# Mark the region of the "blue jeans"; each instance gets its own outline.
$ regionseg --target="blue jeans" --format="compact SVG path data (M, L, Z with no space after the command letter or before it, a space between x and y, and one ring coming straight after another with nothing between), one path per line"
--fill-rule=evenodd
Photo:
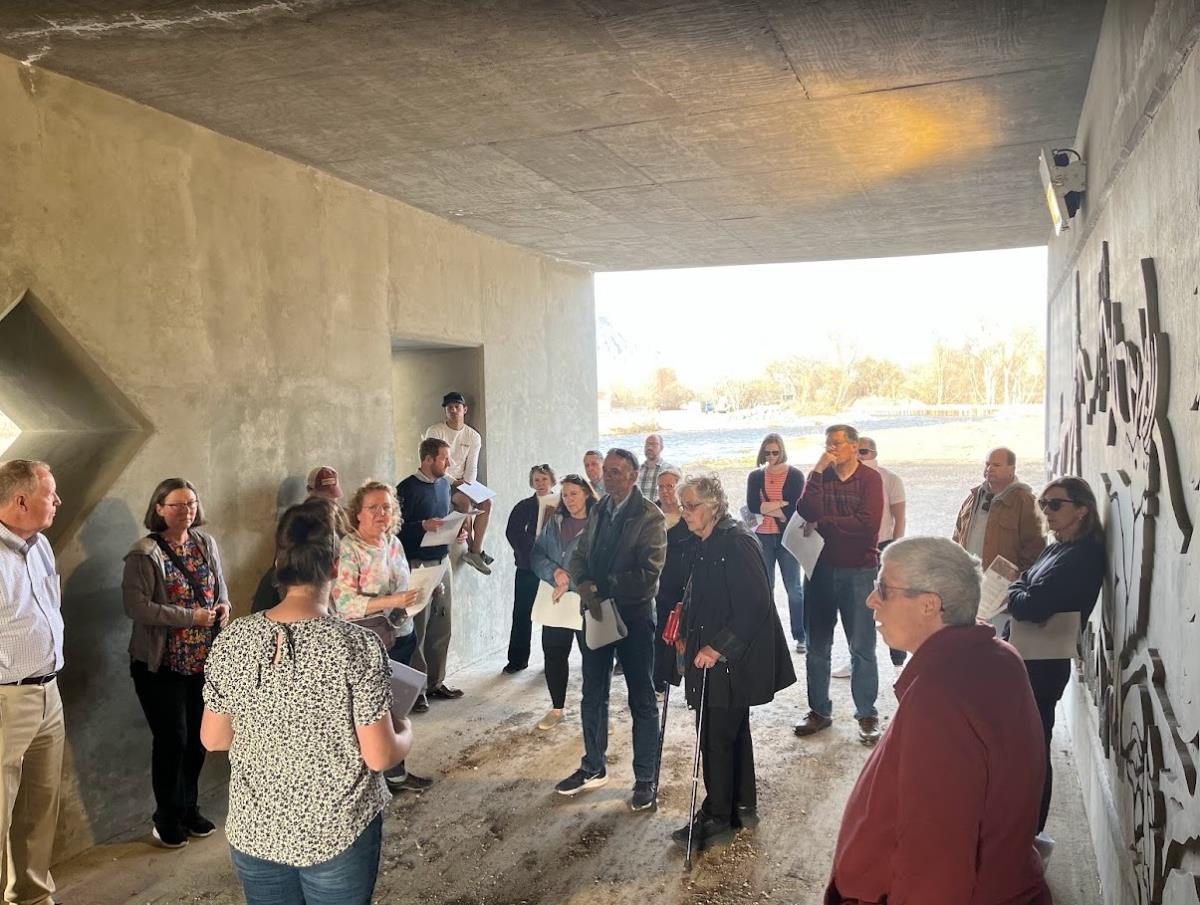
M791 633L794 640L802 644L806 643L807 635L804 618L804 597L802 571L798 562L790 552L782 546L782 534L754 534L759 543L762 557L768 573L770 590L774 595L776 562L782 575L788 601Z
M597 650L591 650L585 643L581 644L583 681L581 715L585 752L580 767L589 773L595 773L605 768L608 737L608 711L614 651L619 658L628 690L628 701L633 720L633 763L635 779L639 781L653 781L657 754L658 712L652 676L655 626L652 611L647 608L642 614L635 616L622 612L628 631L627 637Z
M833 634L839 612L851 654L851 689L857 719L877 715L878 674L876 659L876 630L872 612L865 606L878 570L874 568L835 568L818 564L811 580L805 582L805 599L808 624L808 643L806 661L808 703L810 710L824 717L832 717L832 702L829 696Z
M383 816L381 812L350 847L330 860L310 867L295 867L264 860L242 853L231 847L232 862L242 884L247 905L370 905L377 877L381 849Z

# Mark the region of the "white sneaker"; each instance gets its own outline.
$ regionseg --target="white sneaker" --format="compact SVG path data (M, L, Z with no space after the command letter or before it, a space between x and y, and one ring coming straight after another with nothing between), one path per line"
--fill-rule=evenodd
M846 679L851 677L851 661L847 661L834 669L831 672L831 678Z
M556 726L564 720L564 712L561 710L550 709L537 725L537 730L548 730Z

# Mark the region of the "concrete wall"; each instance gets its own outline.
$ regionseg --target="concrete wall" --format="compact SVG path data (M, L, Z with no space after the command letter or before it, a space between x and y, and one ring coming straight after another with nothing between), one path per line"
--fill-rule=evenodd
M147 499L160 478L182 474L197 484L225 560L235 604L242 611L271 554L271 526L278 510L303 494L303 476L313 463L333 464L349 489L368 476L394 479L410 472L417 436L395 436L395 416L420 399L425 424L437 418L444 374L394 371L393 340L477 348L479 365L474 391L485 401L489 481L500 493L492 551L505 563L501 533L510 505L526 493L526 467L530 461L575 461L596 436L593 307L591 275L479 235L302 166L77 82L0 58L0 308L30 292L138 412L148 431L129 465L86 508L80 528L55 538L65 590L69 763L58 853L61 857L121 832L145 833L152 808L148 772L149 738L132 691L125 652L129 629L120 601L121 558L138 534ZM499 645L506 636L511 580L511 565L487 579L471 574L456 585L456 636L450 669ZM213 757L206 784L221 782L224 765Z
M1200 248L1200 55L1195 50L1200 10L1193 2L1109 0L1075 147L1090 164L1087 199L1068 232L1050 242L1049 408L1051 471L1082 474L1101 495L1110 548L1110 575L1101 605L1085 633L1082 662L1065 700L1107 903L1200 902L1200 798L1197 787L1200 744L1200 541L1191 530L1200 519Z

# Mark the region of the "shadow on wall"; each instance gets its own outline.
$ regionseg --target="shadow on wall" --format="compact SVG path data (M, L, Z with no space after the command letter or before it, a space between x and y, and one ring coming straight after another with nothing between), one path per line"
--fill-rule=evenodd
M92 839L60 838L60 846L72 851L110 836L129 826L138 811L153 812L148 776L149 738L128 675L127 647L131 628L122 606L123 557L143 531L138 518L122 500L107 496L96 505L78 533L85 557L63 586L62 609L67 629L64 642L66 667L60 680L67 715L66 729L74 770L63 771L68 779L77 783L78 802L86 813L79 815L65 811L75 796L64 794L64 813L60 817L60 830L80 835L90 828ZM112 796L114 788L132 790L133 796Z

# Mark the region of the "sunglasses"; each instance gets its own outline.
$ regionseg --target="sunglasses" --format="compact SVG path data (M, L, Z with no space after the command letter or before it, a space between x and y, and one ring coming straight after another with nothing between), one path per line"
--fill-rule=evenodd
M1078 505L1074 500L1068 499L1051 499L1041 498L1036 501L1039 509L1044 512L1047 510L1054 512L1058 512L1065 504Z
M781 454L781 452L777 450L765 450L764 453L765 456L774 458L775 457L779 457Z
M869 448L862 447L858 449L858 455L865 456L875 454L876 450Z

